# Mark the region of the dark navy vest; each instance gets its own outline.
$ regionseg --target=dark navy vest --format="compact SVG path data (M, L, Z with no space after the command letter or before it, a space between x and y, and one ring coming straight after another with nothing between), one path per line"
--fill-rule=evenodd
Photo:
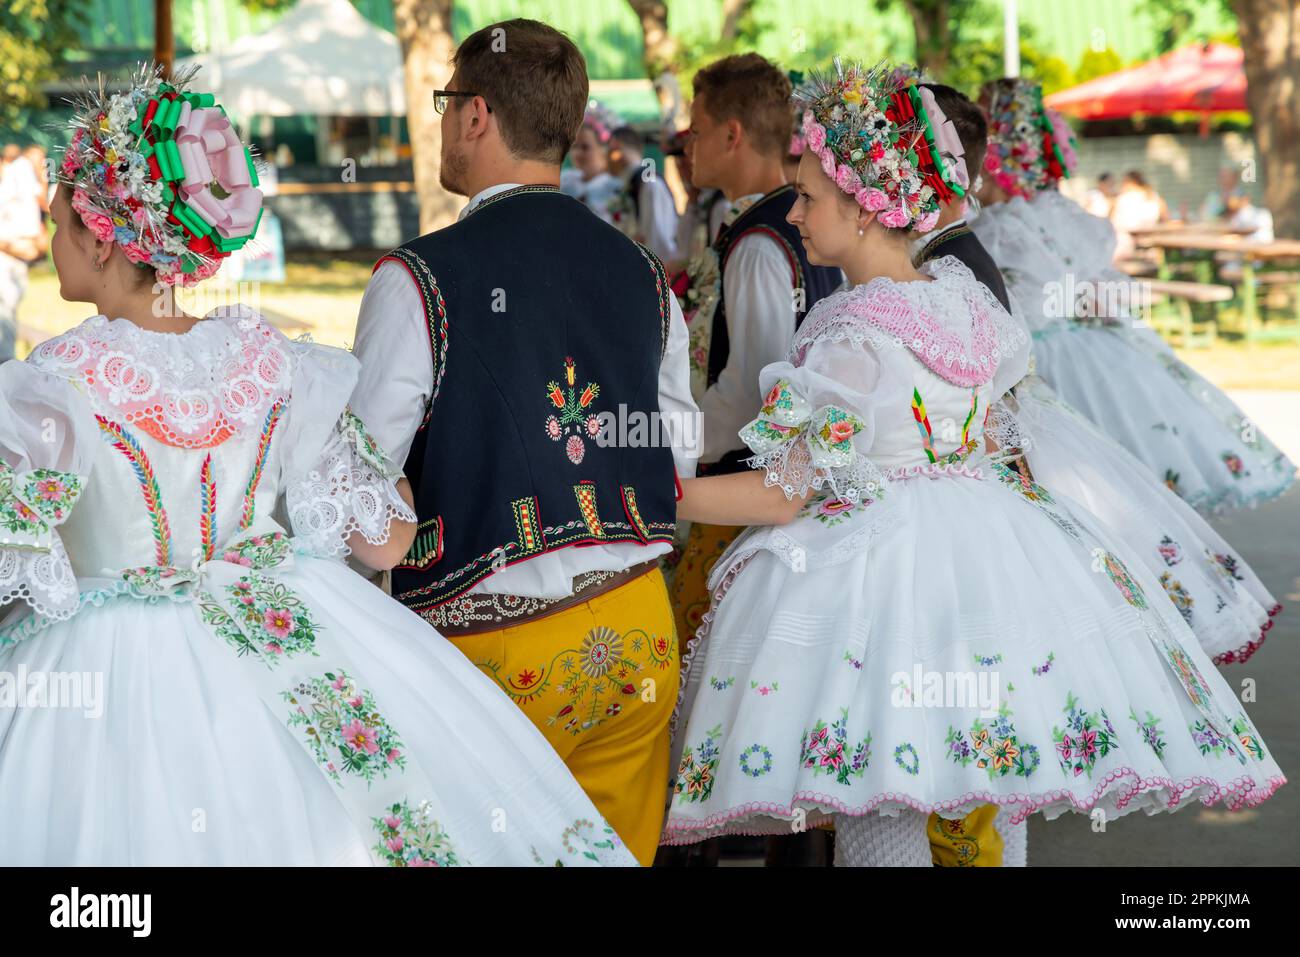
M954 256L971 270L975 277L991 291L1006 310L1010 311L1009 297L1002 274L987 250L968 225L964 224L939 236L923 248L916 258L916 266L944 256Z
M792 290L803 289L802 308L792 311L791 339L811 307L842 284L842 277L839 269L810 265L798 229L785 220L796 199L794 187L787 183L757 201L728 226L722 228L714 243L720 266L721 288L725 290L725 274L731 252L743 237L757 233L769 236L781 246L789 261L792 273ZM717 381L729 358L729 338L726 321L725 291L720 297L714 314L708 356L707 383L711 386ZM751 453L741 447L737 437L737 450L726 454L717 464L701 465L701 474L722 474L747 470L744 461ZM759 383L754 382L755 412L757 412Z
M522 186L489 198L459 223L410 241L383 258L405 265L420 291L428 325L434 372L433 397L404 466L413 489L419 522L415 545L393 572L393 595L418 613L447 602L505 566L565 547L618 542L671 542L675 525L677 484L671 449L659 425L659 366L667 340L670 289L658 258L591 213L581 203L547 186Z

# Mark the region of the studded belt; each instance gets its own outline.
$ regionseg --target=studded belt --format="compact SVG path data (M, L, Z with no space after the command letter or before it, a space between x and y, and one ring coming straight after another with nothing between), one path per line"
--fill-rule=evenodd
M494 593L463 594L432 608L418 610L418 614L445 636L462 637L489 632L530 623L587 602L658 569L658 559L638 564L622 571L593 571L578 575L572 580L573 594L555 599L545 599Z

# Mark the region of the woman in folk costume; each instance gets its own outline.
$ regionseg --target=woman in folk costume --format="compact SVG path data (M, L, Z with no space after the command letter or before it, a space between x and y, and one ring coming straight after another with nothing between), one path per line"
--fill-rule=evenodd
M1176 810L1195 800L1241 809L1266 800L1285 780L1223 680L1151 576L1096 528L1096 520L985 452L985 411L1027 370L1028 336L968 269L949 256L915 270L909 260L906 229L931 227L951 186L935 163L932 140L915 87L890 84L886 71L838 66L809 92L805 120L809 151L800 166L799 199L791 212L813 260L844 267L851 286L817 304L793 342L789 360L764 369L762 413L743 432L758 471L685 482L683 518L753 525L720 560L711 578L714 601L690 653L676 731L680 759L664 841L681 844L728 832L776 832L834 819L839 863L930 865L926 816L959 817L984 804L1016 807L1015 815Z
M985 162L985 209L974 228L997 261L1033 332L1038 371L1063 399L1150 468L1170 488L1200 512L1209 513L1257 503L1282 494L1295 479L1295 467L1222 392L1181 361L1155 333L1136 322L1134 305L1121 299L1138 284L1111 266L1116 237L1108 221L1089 215L1055 188L1074 162L1067 126L1042 108L1040 88L1028 80L999 80L984 89L989 117L989 147Z
M1082 502L1148 567L1216 663L1245 660L1258 648L1280 607L1244 561L1187 505L1118 444L1109 439L1057 397L1032 371L1005 400L1018 410L1024 463L1017 466L1047 487ZM979 107L955 89L923 82L920 89L932 91L925 104L942 156L955 158L956 180L966 186L967 165L980 170L987 145L987 122ZM964 220L971 212L965 197L955 196L941 205L938 226L915 243L913 257L916 264L953 254L1019 319L995 261ZM957 822L931 816L929 834L937 862L980 865L997 858L997 846L985 826L987 808ZM1010 810L1003 810L996 823L1004 864L1024 864L1027 850L1025 829L1008 826Z
M246 307L196 319L154 294L210 277L256 230L262 199L251 158L213 97L143 70L122 93L91 93L78 105L55 205L53 255L65 299L94 302L100 313L39 347L27 361L0 366L0 598L13 602L0 630L0 672L29 676L17 706L0 709L0 843L7 864L366 864L428 866L479 864L633 864L632 858L528 719L448 642L431 639L427 625L345 566L347 553L376 569L392 566L414 538L409 485L345 404L358 374L357 360L342 350L291 341ZM98 676L91 699L32 701L71 676Z
M609 157L613 130L623 125L618 116L592 98L589 103L581 126L569 154L572 166L562 171L560 183L561 191L579 200L604 221L613 223L616 201L624 187L623 180L609 171Z

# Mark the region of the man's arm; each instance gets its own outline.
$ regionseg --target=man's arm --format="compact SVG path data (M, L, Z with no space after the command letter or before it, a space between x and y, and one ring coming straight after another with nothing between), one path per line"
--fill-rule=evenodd
M728 361L715 384L703 395L700 406L706 424L701 461L713 463L729 452L744 447L736 433L755 416L760 405L759 373L765 365L785 359L794 333L794 274L786 254L777 241L766 235L754 234L740 239L732 251L723 282L729 345Z
M383 263L372 276L362 299L353 348L354 355L361 361L361 371L350 405L371 434L397 464L404 464L433 390L432 359L422 300L413 280L401 264L391 261Z

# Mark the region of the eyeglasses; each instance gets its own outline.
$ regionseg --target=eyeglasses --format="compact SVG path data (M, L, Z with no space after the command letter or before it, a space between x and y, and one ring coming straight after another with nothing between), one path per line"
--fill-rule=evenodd
M474 93L461 91L435 90L433 94L435 110L439 115L444 114L451 98L456 97L468 97L472 98L479 95ZM485 105L489 113L492 112L492 107L485 101Z

